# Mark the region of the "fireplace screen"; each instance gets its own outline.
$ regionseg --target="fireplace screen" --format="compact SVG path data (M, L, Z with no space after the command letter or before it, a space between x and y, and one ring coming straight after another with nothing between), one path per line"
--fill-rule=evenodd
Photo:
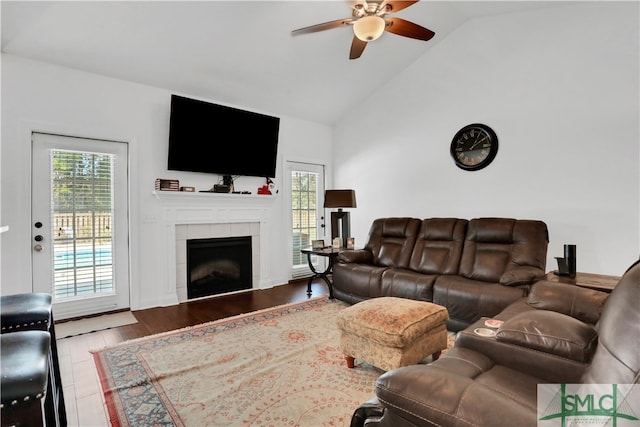
M252 252L250 235L241 237L200 239L187 240L187 295L190 299L248 289L252 289Z

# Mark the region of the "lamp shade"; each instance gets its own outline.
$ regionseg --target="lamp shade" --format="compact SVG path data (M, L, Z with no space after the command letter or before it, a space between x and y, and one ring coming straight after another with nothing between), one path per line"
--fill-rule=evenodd
M385 22L383 18L373 15L365 16L357 20L353 25L354 34L359 39L366 42L375 40L381 36L385 28Z
M356 208L356 199L354 190L326 190L324 200L324 208Z

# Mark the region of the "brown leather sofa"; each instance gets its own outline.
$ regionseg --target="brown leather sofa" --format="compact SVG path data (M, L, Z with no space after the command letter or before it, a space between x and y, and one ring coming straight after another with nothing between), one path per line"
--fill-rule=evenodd
M549 282L539 282L533 287L531 296L515 303L500 314L506 320L494 337L479 337L473 333L474 325L458 334L455 346L434 363L400 368L383 374L376 382L376 396L359 407L353 415L351 426L450 426L488 426L538 426L537 399L538 384L640 384L640 265L637 261L627 271L607 300L597 292Z
M336 298L351 303L382 296L394 296L432 302L446 307L449 312L448 329L455 331L463 329L482 317L492 317L513 302L527 295L530 285L544 276L548 241L547 225L542 221L505 218L478 218L469 220L456 218L436 218L420 219L405 217L375 219L370 229L368 241L363 249L341 252L333 268L333 291Z

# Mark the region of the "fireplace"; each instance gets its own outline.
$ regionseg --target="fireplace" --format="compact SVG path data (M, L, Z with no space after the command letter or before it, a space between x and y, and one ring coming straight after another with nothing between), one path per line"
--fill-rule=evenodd
M153 193L163 207L163 214L158 229L158 274L154 283L157 292L145 296L135 307L166 306L188 301L187 286L187 240L200 239L251 236L252 258L252 281L253 289L264 289L274 286L272 266L274 255L268 244L275 237L270 223L273 219L273 204L277 200L276 196L189 192L157 191ZM278 279L277 283L282 283L283 279Z
M186 241L187 251L187 298L191 299L249 289L253 288L252 279L252 255L251 236L238 236L240 237L206 238L190 239Z

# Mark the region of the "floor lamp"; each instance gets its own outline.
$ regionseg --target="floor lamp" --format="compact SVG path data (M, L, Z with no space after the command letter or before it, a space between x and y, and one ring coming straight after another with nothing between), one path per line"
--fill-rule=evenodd
M342 208L356 208L356 199L354 190L326 190L324 200L324 208L338 208L338 212L331 212L331 236L332 242L335 237L340 237L342 241L342 247L347 247L347 240L350 236L350 221L349 212L344 212Z

